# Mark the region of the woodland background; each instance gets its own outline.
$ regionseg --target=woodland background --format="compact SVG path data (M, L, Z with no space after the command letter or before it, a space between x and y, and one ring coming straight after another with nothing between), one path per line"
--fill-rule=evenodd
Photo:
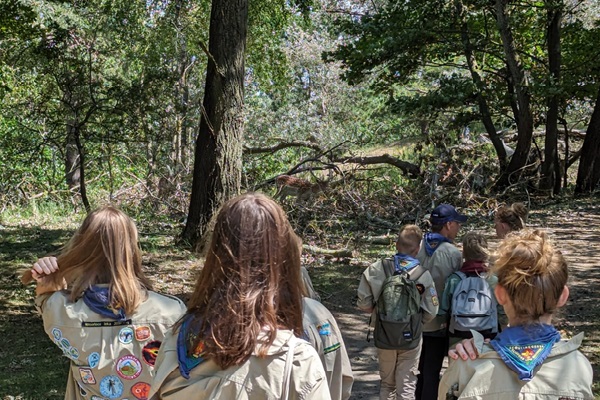
M0 395L27 398L60 397L61 384L33 388L38 368L63 375L51 369L59 354L44 360L27 352L27 340L43 333L32 313L30 289L19 288L15 277L38 256L57 251L88 210L107 203L118 205L138 221L147 270L162 290L184 296L194 275L186 269L198 262L213 214L225 200L245 190L276 194L276 178L284 173L304 180L288 198L278 197L306 245L305 263L323 268L314 278L317 288L332 295L330 307L350 308L355 275L343 268L369 265L366 259L382 251L370 247L388 245L401 223L421 222L436 204L449 201L471 215L474 227L489 226L497 205L522 200L533 210L545 210L547 219L595 213L600 179L600 3L595 0L212 0L154 0L124 2L116 0L0 0L0 225L2 256L0 332L9 336L20 354L0 365L7 380ZM597 338L588 343L587 355L596 353Z

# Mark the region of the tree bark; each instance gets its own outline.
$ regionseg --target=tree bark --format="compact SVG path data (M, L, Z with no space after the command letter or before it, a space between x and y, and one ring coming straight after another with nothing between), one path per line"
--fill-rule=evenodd
M243 123L244 59L247 33L248 11L248 0L213 0L212 4L209 37L208 62L202 114L196 145L192 189L187 222L182 234L182 239L192 245L194 249L199 250L203 235L208 231L211 218L225 201L239 193L241 182L241 164Z
M594 109L581 150L581 154L575 190L575 194L580 194L591 193L597 188L600 183L600 87Z
M549 87L552 91L548 98L548 108L546 118L546 130L544 154L544 161L542 165L542 174L541 189L549 191L551 195L560 193L561 187L560 162L558 152L558 126L560 99L558 88L560 84L560 75L561 57L560 28L562 17L562 4L556 4L552 1L547 2L548 12L547 40L548 46L549 72Z
M504 171L507 163L507 156L506 151L494 125L489 107L485 95L485 85L480 75L476 60L473 54L473 50L470 40L468 28L464 14L464 7L461 0L455 2L460 25L461 23L461 34L465 56L472 79L477 91L476 95L479 111L481 116L481 120L494 147L499 161L500 171Z
M519 179L527 162L532 141L533 127L533 117L530 106L531 96L528 82L519 58L506 9L509 0L495 0L497 23L502 41L510 78L514 86L514 93L518 110L515 119L517 123L518 139L515 151L506 170L500 176L496 184L497 188L505 187Z

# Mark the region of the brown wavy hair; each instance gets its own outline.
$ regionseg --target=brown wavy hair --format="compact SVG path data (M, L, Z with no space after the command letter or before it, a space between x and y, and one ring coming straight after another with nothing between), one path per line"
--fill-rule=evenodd
M112 206L106 206L89 213L78 230L61 251L57 259L59 270L48 277L57 285L66 281L71 301L78 299L89 286L97 284L109 284L110 304L114 307L122 307L127 315L131 315L146 297L146 289L151 289L151 284L142 271L141 262L141 251L138 245L138 234L134 222L123 212Z
M192 315L194 321L199 322L197 336L189 352L203 342L206 357L212 359L223 369L233 365L239 365L248 359L258 345L258 356L265 356L269 347L275 340L277 329L290 329L299 337L302 333L302 284L300 272L300 241L292 229L284 212L277 203L265 195L248 193L226 202L216 217L214 230L204 266L188 304L187 315ZM178 325L181 330L182 319ZM265 339L259 341L259 335Z
M527 321L537 321L542 315L553 314L556 310L558 301L568 280L568 265L561 252L554 248L546 233L540 230L523 230L523 231L511 233L501 242L497 251L497 259L492 270L498 276L498 283L507 291L517 318Z
M473 260L478 261L482 261L487 262L489 258L488 244L486 239L481 233L473 231L468 231L463 237L463 256L466 261Z
M502 206L496 211L495 215L495 219L500 222L508 225L511 231L517 231L525 228L525 223L527 219L528 211L523 203L515 203L510 206Z

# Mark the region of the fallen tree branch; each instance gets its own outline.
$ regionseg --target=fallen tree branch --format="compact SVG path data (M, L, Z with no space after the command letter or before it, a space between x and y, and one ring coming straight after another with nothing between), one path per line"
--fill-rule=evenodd
M315 150L319 152L323 152L323 149L317 144L312 142L304 141L283 141L272 146L260 147L252 147L244 146L244 153L249 154L274 153L278 151L286 148L297 147L306 147Z
M337 249L328 249L320 248L315 246L303 244L302 249L307 252L307 253L314 254L326 255L332 257L352 257L352 252L349 248Z
M421 173L419 166L399 159L388 154L382 154L384 155L372 156L352 156L335 159L334 162L343 163L353 163L361 165L388 164L397 167L404 173L414 178L419 177Z

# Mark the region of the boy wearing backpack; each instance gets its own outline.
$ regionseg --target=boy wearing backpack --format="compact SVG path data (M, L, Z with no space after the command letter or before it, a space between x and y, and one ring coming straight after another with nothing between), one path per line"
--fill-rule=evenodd
M381 380L380 399L414 399L418 372L418 367L422 338L422 325L435 318L438 308L438 299L433 280L429 272L420 266L416 256L419 250L422 232L416 225L406 225L401 229L396 242L397 254L393 257L377 261L364 271L359 285L357 306L363 311L372 312L371 323L375 326L374 341L378 351L379 369Z
M471 330L475 330L487 338L493 339L498 332L498 316L497 309L498 305L494 294L495 276L488 276L488 267L487 263L489 256L486 239L480 234L476 232L468 232L463 238L463 256L465 260L460 270L450 275L446 282L438 315L443 315L448 322L449 334L451 343L455 343L464 338L472 337Z

